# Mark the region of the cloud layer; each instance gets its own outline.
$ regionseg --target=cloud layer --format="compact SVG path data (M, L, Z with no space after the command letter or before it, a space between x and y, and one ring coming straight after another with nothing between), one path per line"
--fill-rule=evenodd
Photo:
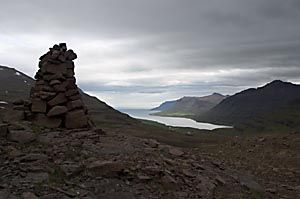
M258 86L275 79L280 79L300 83L300 1L296 0L213 0L207 1L185 0L128 0L124 1L118 0L59 0L47 1L31 0L25 1L19 0L1 1L0 24L0 64L11 66L23 71L32 76L37 69L37 58L55 43L65 42L77 52L79 58L76 62L76 74L80 87L104 100L115 107L153 107L162 101L178 98L184 95L200 96L214 92L230 94L252 86Z

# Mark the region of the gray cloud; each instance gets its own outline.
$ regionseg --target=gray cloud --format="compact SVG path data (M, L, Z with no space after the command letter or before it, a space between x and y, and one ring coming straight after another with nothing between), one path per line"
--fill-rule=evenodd
M37 59L51 44L65 40L80 56L76 62L76 73L80 86L86 90L102 95L113 105L120 106L132 105L134 101L143 100L148 104L155 104L162 100L180 97L184 95L200 95L218 91L231 94L247 87L258 86L274 79L280 79L289 81L300 82L300 25L300 0L212 0L208 1L188 0L125 0L59 0L48 1L32 0L13 0L7 1L1 0L0 23L0 64L15 67L33 76L37 68ZM131 98L126 98L123 103L115 98L120 98L119 94L128 94Z

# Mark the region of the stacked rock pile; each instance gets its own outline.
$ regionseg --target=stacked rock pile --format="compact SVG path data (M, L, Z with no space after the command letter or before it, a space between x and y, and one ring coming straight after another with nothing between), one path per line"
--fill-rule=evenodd
M36 125L42 126L50 128L63 127L71 129L88 127L89 120L87 114L87 109L84 105L78 88L76 84L74 69L74 61L78 56L70 49L68 50L65 43L60 43L59 45L55 45L45 54L40 57L39 69L35 76L36 82L30 93L31 103L31 111L33 115L33 120Z

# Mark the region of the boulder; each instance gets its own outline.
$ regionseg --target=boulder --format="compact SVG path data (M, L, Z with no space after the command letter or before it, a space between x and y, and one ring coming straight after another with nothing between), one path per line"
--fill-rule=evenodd
M46 113L47 107L46 101L39 99L33 99L32 102L31 111L35 113Z
M60 104L66 103L68 101L67 98L66 98L64 93L59 93L58 95L48 102L48 105L52 107Z
M73 110L75 111L68 112L65 117L65 127L69 129L79 128L83 128L88 126L88 119L86 115L83 110Z
M67 107L63 106L53 106L55 107L51 108L47 114L48 117L51 117L64 114L68 111Z
M170 148L169 151L170 154L176 156L181 156L185 153L179 149L175 148Z
M42 114L37 114L35 118L34 123L37 127L38 126L49 128L56 128L61 126L62 120L61 118L47 117L46 115Z
M0 124L0 137L6 137L9 131L8 128L8 124Z
M71 101L67 103L67 106L68 110L74 110L72 109L82 108L83 106L83 102L79 99L77 100Z
M123 163L114 161L104 161L98 160L86 165L86 167L87 169L96 175L103 176L117 176L125 169L125 165Z
M7 136L8 140L15 142L17 142L23 144L29 143L35 140L36 140L37 136L33 133L28 131L22 130L11 130L8 134Z

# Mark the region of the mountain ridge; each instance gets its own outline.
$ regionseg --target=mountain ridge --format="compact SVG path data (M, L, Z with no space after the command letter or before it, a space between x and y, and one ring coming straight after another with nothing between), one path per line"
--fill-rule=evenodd
M162 111L154 114L156 115L165 116L183 116L187 117L203 113L209 110L216 105L221 101L227 97L221 94L217 93L213 93L213 94L205 96L199 97L195 97L185 96L177 100L173 101L172 105L164 109L159 109ZM162 106L165 107L167 106L163 106L165 102L158 107L158 108Z
M255 123L252 121L257 121L261 122L267 119L272 117L272 113L276 114L283 110L290 110L291 113L295 114L300 111L294 110L293 111L292 104L300 99L300 85L294 84L290 82L284 82L280 80L275 80L271 82L264 85L260 87L247 89L237 93L225 99L209 111L203 114L200 114L195 117L196 121L208 122L226 125L237 125L249 123ZM280 118L279 115L277 121Z

